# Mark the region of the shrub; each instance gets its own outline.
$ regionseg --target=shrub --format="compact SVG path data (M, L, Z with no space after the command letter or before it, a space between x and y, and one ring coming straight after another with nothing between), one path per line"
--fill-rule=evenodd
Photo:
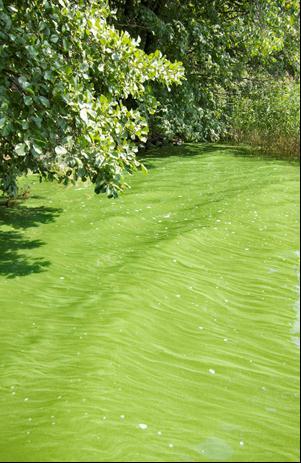
M298 82L290 78L282 80L273 80L266 82L251 92L248 96L237 99L234 106L231 135L236 141L249 143L260 148L266 152L295 156L300 156L300 86Z

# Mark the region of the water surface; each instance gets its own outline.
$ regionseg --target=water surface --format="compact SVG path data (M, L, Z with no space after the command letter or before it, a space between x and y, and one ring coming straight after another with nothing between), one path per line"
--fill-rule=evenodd
M116 201L95 196L92 188L85 184L70 188L28 180L32 186L32 198L15 208L0 208L0 461L167 461L234 461L298 461L299 436L298 259L299 167L286 161L248 156L242 149L190 145L154 151L146 157L150 175L137 174L131 178L132 189Z

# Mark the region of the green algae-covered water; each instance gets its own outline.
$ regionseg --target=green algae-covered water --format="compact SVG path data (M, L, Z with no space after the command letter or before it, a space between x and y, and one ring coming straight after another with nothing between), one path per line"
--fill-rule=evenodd
M0 461L110 461L179 462L298 461L299 433L298 260L298 209L299 167L286 161L248 156L241 149L190 145L151 152L146 159L150 175L136 174L131 180L132 189L116 201L95 196L91 187L85 184L66 189L54 184L40 184L32 178L32 198L15 208L0 208L0 318Z

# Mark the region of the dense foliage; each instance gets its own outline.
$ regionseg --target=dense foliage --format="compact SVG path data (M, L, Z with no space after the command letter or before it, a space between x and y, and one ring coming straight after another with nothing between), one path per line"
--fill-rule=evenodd
M231 127L231 138L238 142L242 142L259 147L267 153L274 154L272 153L281 154L291 157L296 157L300 156L300 87L298 82L291 78L288 78L279 80L275 79L260 82L260 85L256 85L246 94L236 98L232 114Z
M148 131L145 115L156 110L156 103L151 90L151 83L156 81L159 86L180 82L183 77L183 69L180 63L171 63L158 50L148 55L138 47L139 41L133 40L127 32L120 32L107 22L111 13L105 1L35 0L0 1L0 190L10 196L17 195L17 178L29 171L64 182L90 179L95 185L95 193L104 192L113 197L124 187L123 173L138 168L139 164L135 157L139 144L146 142Z
M182 86L175 89L170 93L161 88L156 88L155 94L161 103L160 111L151 120L154 140L158 137L169 141L181 139L185 141L216 141L230 136L232 132L233 109L241 96L251 95L255 97L254 87L258 88L267 80L276 81L291 78L298 80L299 76L299 2L295 0L210 0L192 0L185 2L177 0L111 0L111 5L116 7L119 27L128 29L132 35L141 37L143 47L148 53L158 48L170 59L180 60L184 63L187 79Z

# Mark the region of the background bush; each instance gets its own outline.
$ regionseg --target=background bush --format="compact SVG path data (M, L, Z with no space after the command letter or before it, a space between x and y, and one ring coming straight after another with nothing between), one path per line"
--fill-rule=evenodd
M296 156L300 155L300 84L291 78L287 78L282 80L270 80L263 83L255 88L246 96L238 98L234 103L231 133L232 138L237 141L251 144L257 146L266 152Z

